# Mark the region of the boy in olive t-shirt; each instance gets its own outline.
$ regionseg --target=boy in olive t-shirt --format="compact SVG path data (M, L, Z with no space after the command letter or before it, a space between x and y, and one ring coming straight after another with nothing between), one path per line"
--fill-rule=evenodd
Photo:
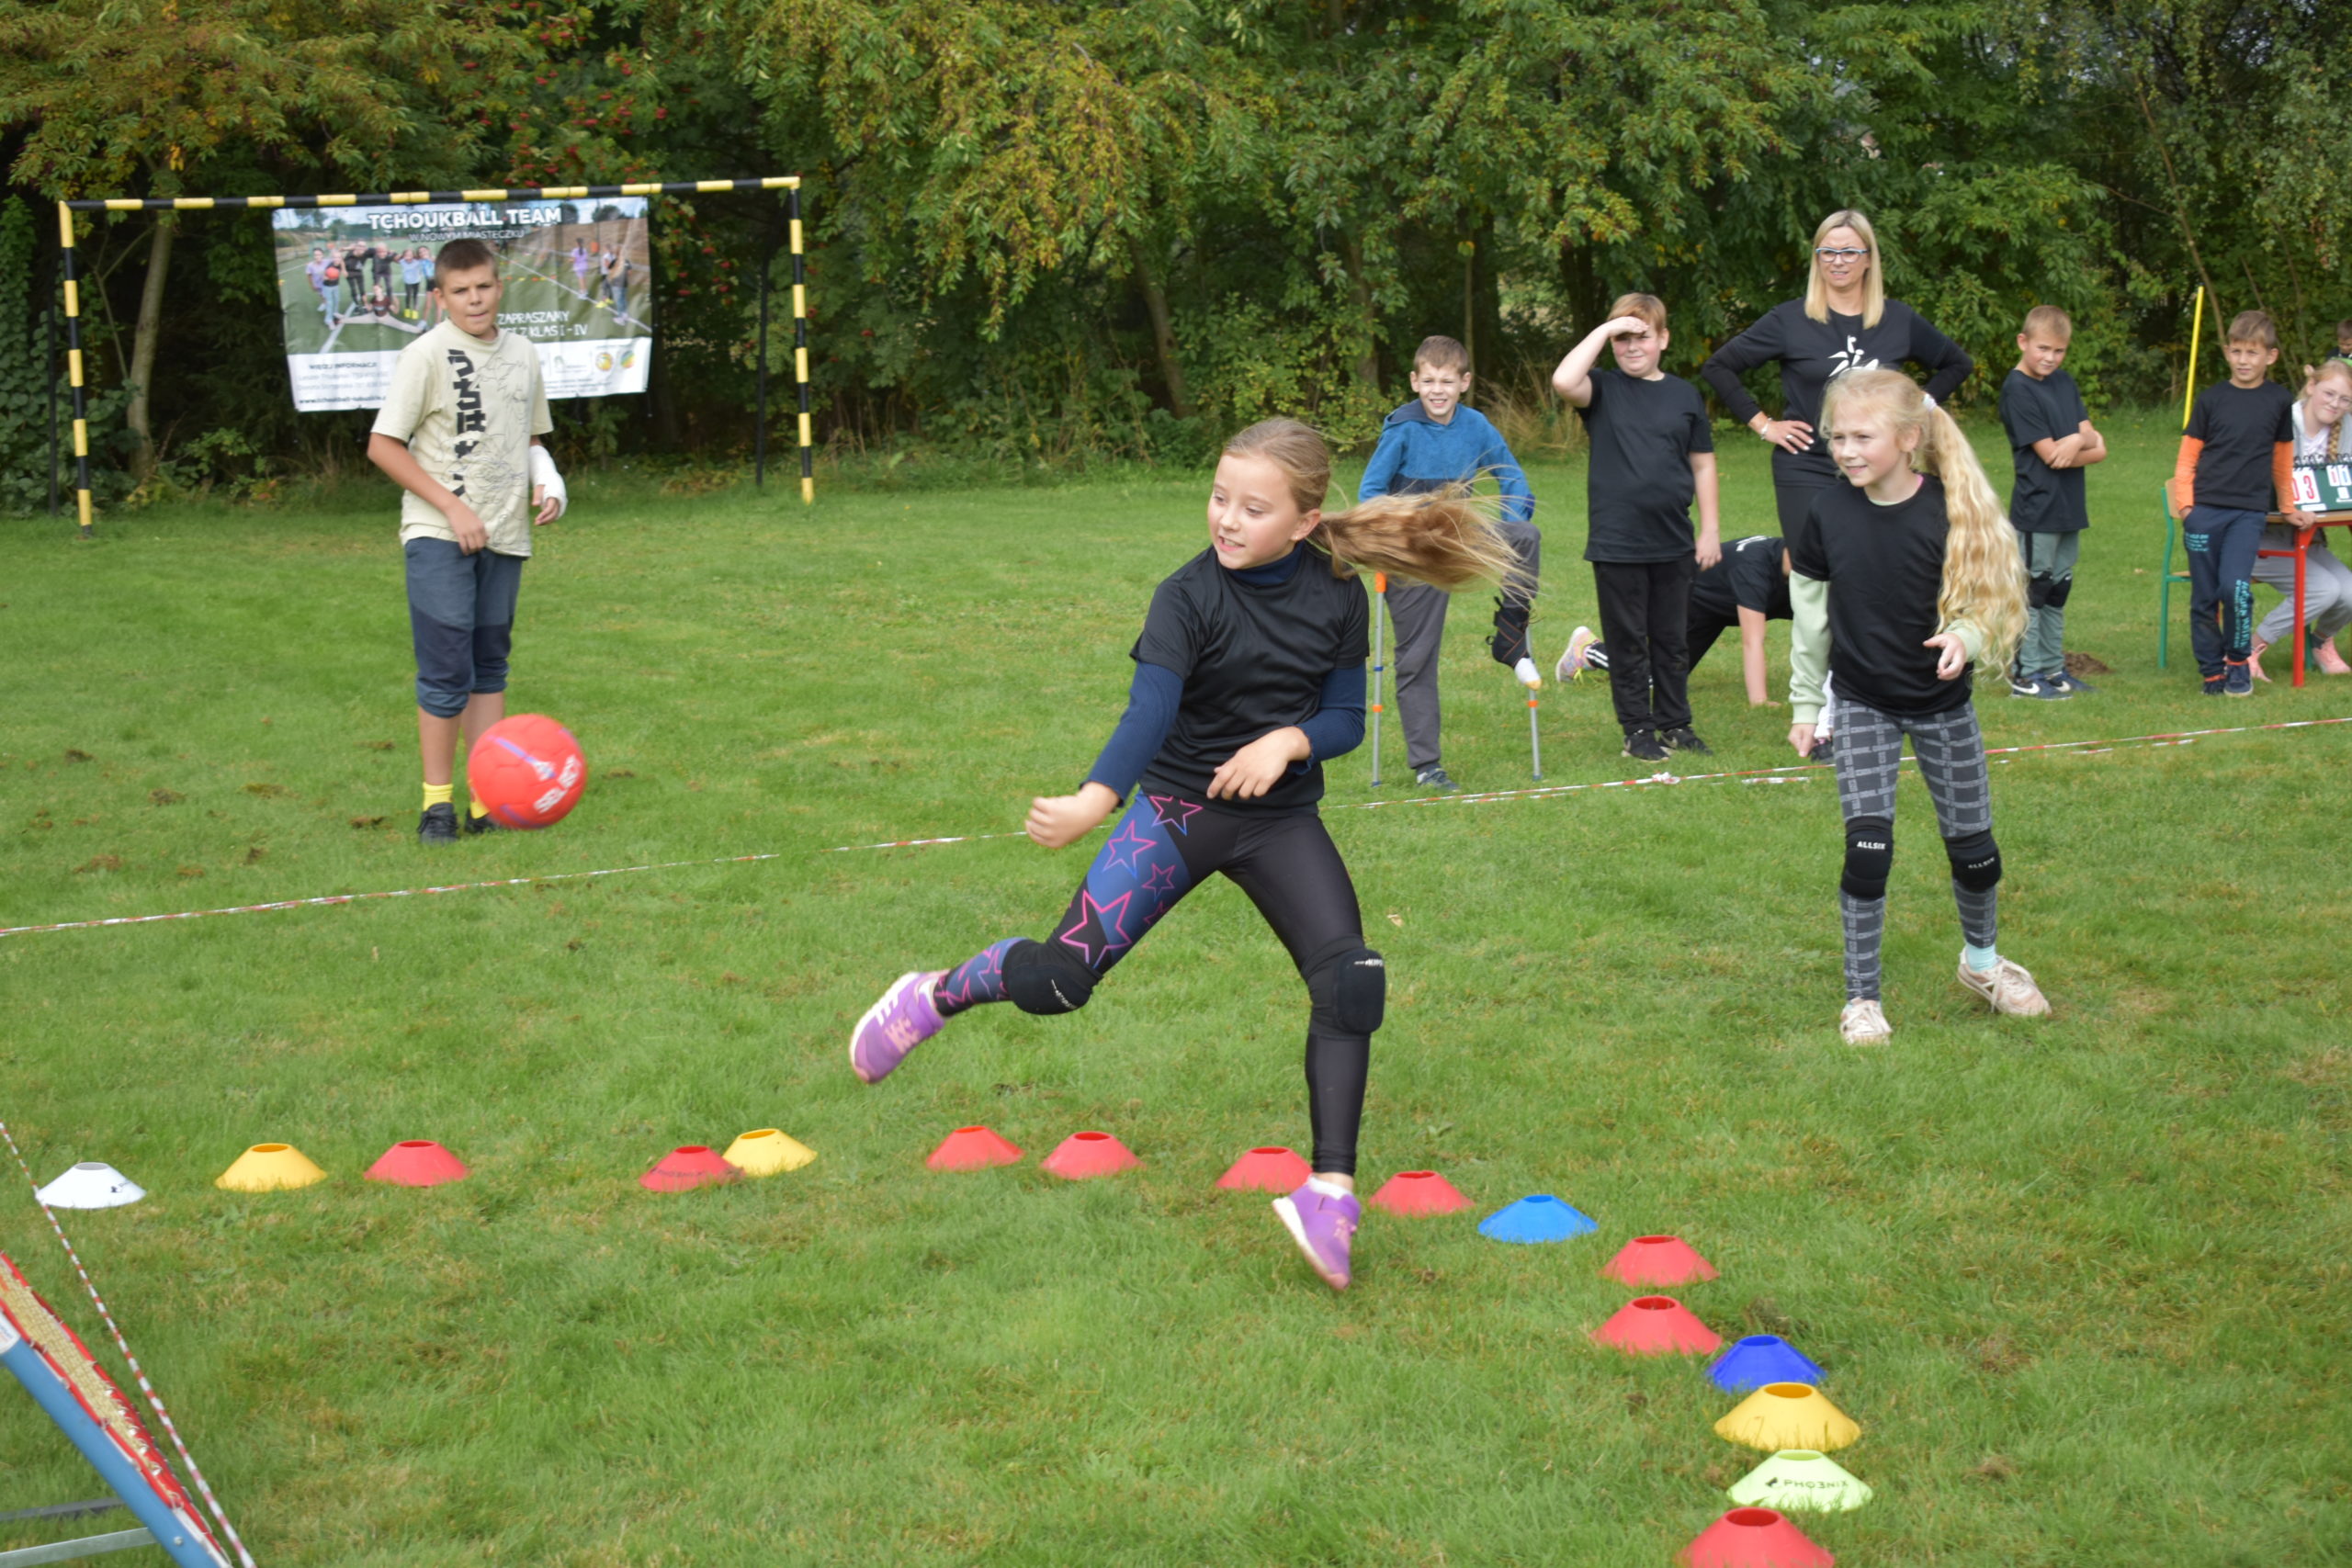
M561 515L567 496L560 477L539 438L552 428L537 348L527 338L497 325L501 286L492 252L480 241L458 240L443 247L435 264L433 293L447 317L402 350L370 436L369 458L403 488L401 535L417 671L415 683L424 806L418 831L422 843L455 841L458 829L453 803L455 755L460 735L468 748L503 716L513 620L522 565L531 553L531 530ZM484 832L494 825L479 801L472 803L467 831Z

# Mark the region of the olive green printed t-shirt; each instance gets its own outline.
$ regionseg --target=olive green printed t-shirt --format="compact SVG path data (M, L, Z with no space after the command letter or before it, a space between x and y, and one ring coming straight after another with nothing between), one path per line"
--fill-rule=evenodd
M548 433L551 423L537 345L518 332L502 329L492 342L474 338L446 320L400 352L389 391L372 430L404 442L424 470L470 505L487 528L489 549L504 556L527 557L533 552L528 450L532 436ZM422 537L456 540L443 513L417 494L402 492L401 541Z

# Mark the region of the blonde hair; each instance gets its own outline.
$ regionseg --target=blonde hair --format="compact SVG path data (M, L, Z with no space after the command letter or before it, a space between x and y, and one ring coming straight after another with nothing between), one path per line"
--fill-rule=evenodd
M2063 308L2047 305L2038 305L2028 311L2021 325L2021 334L2030 338L2038 333L2064 342L2070 341L2072 329L2071 318Z
M2026 606L2026 579L2018 539L1971 445L1949 413L1928 400L1919 386L1901 372L1881 368L1854 371L1829 383L1821 421L1826 430L1839 418L1865 410L1883 415L1898 439L1907 431L1919 437L1911 460L1916 471L1939 479L1944 486L1948 531L1937 612L1939 629L1965 620L1982 630L1985 638L1979 661L1989 668L2006 668L2023 634Z
M1345 579L1366 568L1453 591L1481 581L1500 581L1518 572L1517 558L1498 528L1496 502L1472 496L1468 485L1453 485L1434 492L1374 497L1340 512L1325 512L1307 541L1329 556L1334 576ZM1302 513L1321 507L1329 488L1331 462L1329 448L1318 432L1297 420L1276 418L1255 423L1234 435L1223 447L1226 455L1268 460L1284 472L1293 500Z
M2250 310L2238 313L2230 322L2226 336L2227 344L2253 343L2266 349L2276 350L2279 345L2275 321L2266 310Z
M1630 316L1642 320L1657 333L1664 334L1668 330L1668 312L1664 302L1655 295L1643 292L1630 292L1619 296L1611 306L1609 312L1610 319Z
M1830 231L1841 227L1852 230L1871 254L1864 286L1863 321L1866 327L1877 327L1883 317L1885 304L1884 259L1871 225L1866 215L1856 209L1839 209L1826 217L1816 228L1808 255L1810 266L1804 302L1805 315L1817 322L1826 323L1829 318L1827 286L1819 257L1812 253L1823 246Z

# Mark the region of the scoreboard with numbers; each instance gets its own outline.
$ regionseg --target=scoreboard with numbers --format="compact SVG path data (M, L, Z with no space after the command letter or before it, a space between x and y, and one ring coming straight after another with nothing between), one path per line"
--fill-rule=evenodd
M2292 476L2292 497L2297 511L2313 513L2352 513L2352 457L2341 460L2301 462L2295 466Z

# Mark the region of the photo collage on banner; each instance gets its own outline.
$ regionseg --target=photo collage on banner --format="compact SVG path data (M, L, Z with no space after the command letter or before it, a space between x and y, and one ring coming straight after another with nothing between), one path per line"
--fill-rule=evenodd
M460 238L483 241L498 252L504 286L499 327L519 332L537 344L550 400L643 392L653 339L648 197L616 197L580 200L365 206L274 212L273 224L290 379L297 410L307 412L379 407L399 350L441 320L431 290L434 258L443 244Z

